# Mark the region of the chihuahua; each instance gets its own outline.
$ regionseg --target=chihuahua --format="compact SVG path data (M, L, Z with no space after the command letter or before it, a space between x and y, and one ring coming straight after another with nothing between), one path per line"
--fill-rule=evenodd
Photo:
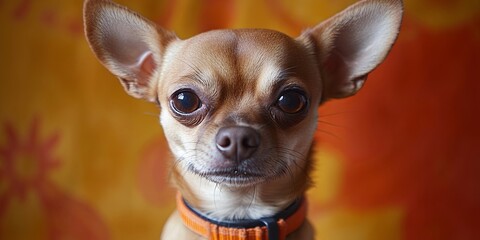
M338 14L293 38L276 31L260 29L214 30L183 40L134 12L109 0L86 0L84 4L85 33L90 47L103 65L118 78L129 95L156 103L161 107L160 122L174 157L169 170L171 181L178 190L177 209L171 216L164 227L161 239L314 239L313 228L306 219L304 194L311 185L312 160L310 156L318 118L317 108L327 100L354 95L364 85L368 74L383 61L397 38L403 13L402 0L367 0L359 1Z

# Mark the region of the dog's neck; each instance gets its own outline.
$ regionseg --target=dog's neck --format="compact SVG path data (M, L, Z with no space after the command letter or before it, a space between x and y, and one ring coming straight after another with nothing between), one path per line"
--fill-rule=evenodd
M191 172L187 172L180 170L178 165L172 165L171 180L189 204L203 214L213 219L219 220L258 219L274 215L283 210L296 200L304 195L305 191L310 187L311 183L310 175L312 162L309 154L303 167L296 167L290 172L276 179L259 184L253 187L239 187L227 186L215 183Z

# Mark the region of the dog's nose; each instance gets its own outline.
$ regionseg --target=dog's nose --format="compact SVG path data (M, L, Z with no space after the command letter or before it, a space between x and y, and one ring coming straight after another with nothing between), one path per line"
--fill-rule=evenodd
M233 161L242 161L248 158L256 151L260 144L260 137L256 130L252 129L254 128L239 126L233 127L224 127L220 129L216 136L216 143L217 149L221 152L223 156Z

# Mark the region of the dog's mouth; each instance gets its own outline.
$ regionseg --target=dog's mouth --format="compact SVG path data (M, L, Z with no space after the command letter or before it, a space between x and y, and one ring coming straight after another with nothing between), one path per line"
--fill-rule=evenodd
M218 170L199 171L195 169L191 168L190 170L195 173L215 183L236 186L248 186L255 185L262 182L266 181L267 177L264 173L254 172L256 171L246 169L238 168L234 168Z

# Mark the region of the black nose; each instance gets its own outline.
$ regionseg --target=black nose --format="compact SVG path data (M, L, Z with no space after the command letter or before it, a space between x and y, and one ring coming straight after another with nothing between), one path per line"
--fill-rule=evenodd
M227 127L221 128L218 132L216 136L216 143L217 149L221 152L223 156L233 161L242 161L248 158L256 151L260 144L260 136L255 129L248 127L236 126L234 127Z

